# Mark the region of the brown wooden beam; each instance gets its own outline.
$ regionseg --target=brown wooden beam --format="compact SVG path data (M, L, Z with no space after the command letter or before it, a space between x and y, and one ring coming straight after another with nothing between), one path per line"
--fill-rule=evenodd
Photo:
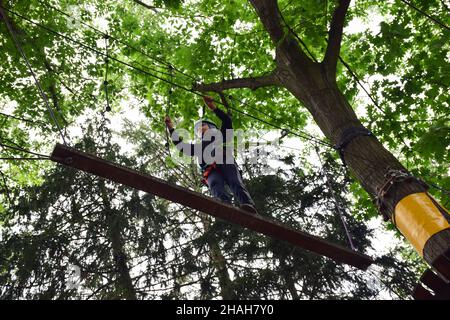
M323 256L329 257L337 262L351 265L364 270L373 263L372 257L351 250L286 226L276 221L252 214L230 205L221 202L193 191L167 182L163 180L119 165L63 145L57 144L51 156L51 160L110 180L130 187L144 191L191 208L269 236L281 240Z
M433 291L436 297L443 299L450 299L450 283L449 283L445 280L441 278L435 273L431 270L429 269L424 272L425 273L421 276L420 281Z
M435 296L424 287L419 283L414 290L413 294L412 295L415 300L433 300Z
M436 271L447 281L450 281L450 249L444 253L438 256L431 264ZM447 228L446 230L442 230L447 232L449 231Z

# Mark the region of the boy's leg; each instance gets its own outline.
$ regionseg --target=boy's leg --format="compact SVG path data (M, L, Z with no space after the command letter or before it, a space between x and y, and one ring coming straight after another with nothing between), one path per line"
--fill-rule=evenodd
M212 170L207 179L207 181L210 192L213 197L227 203L231 203L231 198L229 194L225 191L225 181L223 176L221 172L219 172L216 170Z
M248 204L252 206L255 206L254 202L244 184L242 178L238 169L235 164L227 164L223 165L220 165L220 169L226 181L237 201L241 204Z

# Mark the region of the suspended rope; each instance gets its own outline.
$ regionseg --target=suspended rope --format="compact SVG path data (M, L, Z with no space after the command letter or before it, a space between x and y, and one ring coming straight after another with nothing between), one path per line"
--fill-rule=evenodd
M2 178L2 180L4 187L5 193L8 200L9 204L12 204L11 196L10 195L10 191L7 184L6 178L3 172L0 169L0 174Z
M204 118L206 113L205 112L205 104L202 104L201 113L201 118Z
M39 121L37 121L21 117L18 117L13 115L7 114L0 112L0 114L1 116L13 119L20 121L27 122L27 123L36 124L45 125L45 122Z
M230 79L232 79L234 78L233 67L233 60L234 52L234 48L236 45L236 35L234 35L233 42L233 47L230 55L229 68Z
M426 182L427 184L436 189L441 191L449 197L450 197L450 190L445 189L433 183L427 182Z
M351 235L348 229L347 224L345 220L344 214L333 188L331 184L331 179L329 176L328 172L325 167L325 165L322 160L320 153L319 148L316 143L315 148L315 150L318 157L321 168L321 170L325 178L326 183L328 187L330 195L331 195L334 201L335 206L336 210L338 213L344 229L346 236L351 248L356 251L356 249L353 243Z
M174 84L173 79L173 66L171 65L167 67L169 68L168 69L170 77L170 85L168 89L168 103L166 111L166 114L169 115L170 113L172 101L173 88Z
M19 147L12 146L2 143L0 143L0 147L6 148L22 152L26 153L40 157L45 158L50 158L46 155L42 154L27 150L23 148Z
M311 58L315 63L318 63L318 61L309 49L306 44L300 37L290 26L286 21L282 13L283 12L280 12L280 16L282 20L284 25L288 30L299 42L304 48L305 50Z
M442 22L436 18L428 14L424 11L420 9L414 5L410 2L405 0L399 0L402 2L406 4L415 10L428 18L435 23L439 25L448 31L450 30L449 26L446 25Z
M385 115L386 113L379 105L375 100L372 95L372 94L368 92L368 91L361 82L359 78L356 74L350 67L342 58L340 55L338 58L339 60L344 66L357 83L366 94L372 102L377 109Z
M109 36L106 33L104 37L105 41L105 69L104 88L105 94L106 106L105 110L106 112L110 112L111 111L110 102L109 104L108 87L109 83L108 82L109 60L108 55L109 57L108 50L109 41L108 43Z
M51 117L56 125L60 135L64 144L67 145L67 143L61 128L51 107L48 98L43 89L26 55L16 37L15 32L7 16L4 11L4 7L0 5L0 13L5 23L13 41L17 49L24 60L28 68L30 73L32 76L37 87Z
M48 157L0 157L0 160L9 161L26 161L43 160L50 160L50 158Z
M363 90L370 99L374 105L386 118L384 121L395 122L397 122L389 116L386 115L386 113L373 97L371 93L364 86L360 80L358 76L342 58L341 56L338 56L338 58L348 71L357 83ZM397 135L397 137L400 141L406 148L407 151L410 151L410 148L404 139L401 135ZM407 168L409 165L409 158L407 158ZM370 131L364 128L362 129L366 130L373 136ZM343 158L342 153L340 153L342 160ZM343 160L343 161L345 165L345 161Z
M170 115L172 101L173 87L173 67L174 66L170 65L168 66L168 70L170 77L170 85L168 89L168 102L166 108L166 117L169 117ZM169 129L168 131L167 127L165 131L166 137L166 142L165 146L170 157L171 156L170 145Z

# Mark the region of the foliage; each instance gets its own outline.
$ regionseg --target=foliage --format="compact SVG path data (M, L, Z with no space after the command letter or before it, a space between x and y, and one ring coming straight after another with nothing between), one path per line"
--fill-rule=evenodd
M149 143L144 129L128 131L127 138L137 151L132 158L119 156L121 149L111 141L105 146L91 136L98 128L91 128L81 141L70 137L86 116L94 119L106 108L105 78L114 117L137 109L160 141L164 141L162 117L167 111L176 119L177 125L191 129L201 107L200 98L189 90L194 82L215 82L224 79L267 74L274 68L274 47L250 4L243 0L221 1L154 1L152 10L133 1L72 1L31 0L27 1L0 1L11 21L17 37L48 98L49 104L70 142L86 150L98 152L110 159L144 170L198 190L194 165L183 171L172 162L160 144ZM448 173L450 133L449 128L449 32L401 1L356 0L351 7L346 22L361 20L369 23L373 17L380 16L381 21L374 31L370 29L344 33L341 56L370 91L376 104L365 98L349 71L340 63L336 80L361 119L412 173L445 190L450 189ZM49 254L78 260L87 253L96 269L96 261L108 269L113 263L110 256L103 256L93 237L94 229L105 238L111 222L102 213L106 210L104 206L93 221L83 219L90 211L72 211L71 200L77 205L95 206L99 201L94 197L103 186L86 176L42 162L0 160L2 178L0 200L0 222L5 229L4 255L20 272L16 275L5 273L6 265L3 261L2 283L13 286L2 294L11 297L73 297L53 275L61 277L66 261L44 260ZM0 123L0 143L48 154L59 135L57 128L8 32L4 20L0 19L0 80ZM250 269L236 269L235 290L240 297L257 296L260 292L245 291L266 286L281 297L293 297L274 280L294 268L293 281L300 281L309 268L324 268L315 280L308 278L301 295L308 297L345 297L336 289L342 281L349 280L340 266L302 254L285 254L286 246L246 233L215 223L210 228L224 237L212 237L227 254L235 252L237 257L251 253L269 254L254 249L259 243L278 253L256 279ZM175 209L167 204L116 185L107 184L108 202L120 204L114 211L120 221L121 233L137 241L136 253L153 258L168 278L182 278L166 296L150 293L148 297L184 297L178 283L187 279L183 274L197 273L193 281L201 281L202 292L199 297L216 297L219 293L215 277L199 270L209 270L207 258L197 265L190 249L174 250L176 260L183 256L184 265L168 265L160 241L156 248L145 242L151 238L151 225L165 235L170 221L165 214ZM230 92L234 126L246 129L272 129L269 125L239 112L244 111L276 125L298 131L311 124L311 117L296 99L281 88L261 88L256 90L242 89ZM282 219L284 209L300 213L316 204L332 212L332 202L322 189L304 190L305 185L314 182L314 173L294 171L284 176L263 176L249 181L264 213ZM285 20L303 41L313 56L319 60L323 58L329 24L337 1L313 0L298 2L279 0L279 7ZM369 231L355 223L354 219L368 221L377 214L372 202L358 184L335 180L336 188L348 187L351 195L339 198L350 206L352 231L359 235L357 245L362 250L369 246L367 238ZM444 1L416 0L414 4L443 22L447 22L448 8ZM77 231L58 228L64 221L89 232L81 251L68 247ZM334 227L323 235L336 242L343 241L337 222L330 217L318 215L320 221L329 223ZM350 279L361 289L351 297L369 297L376 294L365 286L359 274ZM96 293L96 297L123 297L124 289L119 286L106 287ZM93 292L106 281L102 275L113 273L99 271L86 286ZM33 280L54 280L45 286L48 290L27 291ZM28 154L2 146L1 157L22 157ZM285 222L298 227L304 226L302 216L287 215ZM183 228L177 226L170 235L175 243L181 242ZM444 204L448 203L446 192L432 189L432 193ZM143 281L154 285L158 272L148 269L150 276ZM289 201L278 213L269 209L275 203L281 203ZM299 194L284 195L281 190L297 188ZM209 230L198 241L200 246L212 234ZM11 233L14 225L23 227L19 234ZM149 155L157 156L159 167L154 166ZM308 281L320 281L312 292ZM143 227L124 217L143 221ZM224 240L231 235L237 247ZM63 198L66 212L58 212ZM316 232L322 232L320 226L312 225ZM75 178L80 189L73 187ZM153 217L142 212L154 212Z

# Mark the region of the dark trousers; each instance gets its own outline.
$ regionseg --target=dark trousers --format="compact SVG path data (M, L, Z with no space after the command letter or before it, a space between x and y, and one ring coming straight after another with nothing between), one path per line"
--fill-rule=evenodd
M219 164L216 169L212 171L208 177L207 181L209 188L210 192L213 197L228 203L231 203L231 197L225 189L225 183L228 185L235 198L239 204L250 204L254 206L254 203L249 193L245 187L240 173L236 165L234 164Z

